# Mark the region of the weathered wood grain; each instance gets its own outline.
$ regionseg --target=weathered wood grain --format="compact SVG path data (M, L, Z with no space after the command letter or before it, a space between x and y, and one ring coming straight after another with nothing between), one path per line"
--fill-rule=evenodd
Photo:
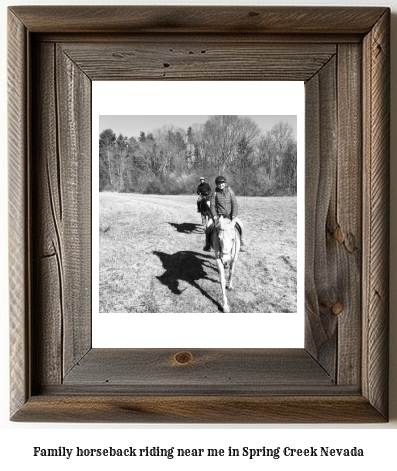
M337 148L336 115L337 110L336 89L336 60L335 55L306 85L306 142L305 149L306 157L305 186L306 195L305 208L305 288L306 326L305 345L308 350L323 366L333 378L336 374L337 342L337 320L331 309L338 299L338 260L335 254L336 239L329 237L329 230L336 218L335 207Z
M149 34L137 32L132 29L128 32L119 32L111 34L105 32L89 33L82 33L77 32L72 34L55 32L40 33L40 32L34 34L35 40L39 42L51 42L59 44L86 44L88 40L95 44L101 43L104 45L114 44L115 45L122 44L145 43L150 44L155 47L166 42L179 45L186 43L187 39L192 47L196 46L201 43L221 42L225 44L230 43L243 45L248 44L253 42L264 45L272 44L276 46L287 43L291 45L298 44L307 44L326 45L347 43L352 44L361 44L363 33L361 32L339 34L332 32L326 35L318 33L308 34L303 34L287 32L283 33L267 33L262 35L248 30L239 33L236 41L236 34L231 32L227 33L221 33L215 29L215 32L205 32L197 34L186 33L182 35L177 32L172 32L162 33L154 32Z
M378 423L386 420L377 412L364 397L351 395L336 397L331 395L320 397L312 396L256 397L238 396L234 397L199 395L194 397L174 395L172 397L166 396L139 397L132 394L109 396L91 394L87 396L82 395L46 396L33 397L14 417L15 421L65 422L86 423L115 423L119 422L136 423L226 423L230 424L279 423L297 424L310 423Z
M34 296L36 313L33 324L33 347L38 361L34 364L35 388L47 384L61 384L64 376L91 347L90 321L91 317L91 203L90 96L91 84L87 77L52 43L37 43L35 47L36 72L34 94L36 102L34 119L35 155L34 178L36 182L32 207L35 217L34 222L35 246L34 269L36 274Z
M30 392L29 364L30 360L29 341L30 287L29 265L30 261L30 246L29 195L26 190L29 186L29 166L28 157L29 137L26 117L28 112L28 95L27 68L26 59L29 45L26 29L12 13L8 15L8 37L9 41L8 58L8 131L9 173L8 177L9 187L9 291L10 317L10 358L11 364L10 385L11 393L10 404L11 414L15 413L28 399Z
M363 315L362 322L364 351L362 370L363 392L373 405L386 416L388 411L388 380L389 312L389 157L390 136L388 123L390 116L390 61L389 57L390 41L389 30L390 12L386 11L364 40L364 53L363 101L364 117L363 128L364 138L363 142L364 170L364 207L363 236L366 242L363 253L364 272L363 293Z
M132 391L144 390L153 393L161 388L165 391L179 389L180 392L189 393L203 391L210 391L215 388L222 389L224 393L249 392L259 394L269 386L273 386L273 392L277 387L282 389L288 386L306 385L310 387L329 386L334 384L333 378L303 349L191 349L185 354L188 361L180 363L178 359L179 349L93 349L83 358L65 378L63 384L71 390L86 385L103 387L102 391L119 386L129 386Z
M36 65L33 92L36 101L33 110L32 133L35 137L33 145L34 163L32 170L32 178L35 183L32 193L32 203L34 244L33 269L35 276L33 282L34 288L32 292L34 306L32 328L32 349L35 353L35 360L33 364L34 389L40 384L60 384L63 376L62 362L64 302L63 293L63 244L60 218L62 199L59 189L59 181L58 174L59 166L57 137L58 133L56 110L55 70L54 66L55 52L53 43L34 47Z
M261 35L276 33L323 34L366 33L370 31L374 23L385 12L383 7L304 7L300 6L272 7L234 7L214 6L210 7L196 6L177 6L171 7L158 5L154 6L133 7L133 13L129 6L108 6L104 8L100 6L61 6L54 8L42 6L33 7L25 6L12 7L12 9L31 32L82 33L129 33L133 31L141 33L168 33L173 32L198 34L211 32L216 34L231 33L236 35L248 32Z
M56 59L57 123L60 173L59 171L59 182L63 203L62 216L62 233L64 253L62 266L64 282L62 289L64 302L63 325L64 330L63 345L63 359L64 377L91 347L91 169L92 162L91 151L91 80L62 51L61 47L56 47ZM54 184L57 176L53 173Z
M196 43L178 43L169 40L166 34L156 44L143 40L122 44L105 43L97 44L66 44L63 48L65 54L93 80L264 80L293 80L308 81L336 52L336 44L262 44L259 48L257 42L249 42L242 44L238 41L209 40Z
M337 166L335 202L335 218L328 230L329 237L336 241L333 245L336 252L337 260L336 270L338 278L334 304L339 306L338 311L333 313L338 321L338 329L337 384L359 384L361 376L362 344L361 324L362 308L361 292L362 288L362 201L363 197L362 182L363 169L362 154L362 117L361 94L362 54L359 45L338 45L338 69L337 110Z

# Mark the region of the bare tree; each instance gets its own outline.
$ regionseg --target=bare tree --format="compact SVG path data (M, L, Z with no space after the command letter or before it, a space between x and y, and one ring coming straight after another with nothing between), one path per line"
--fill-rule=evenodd
M297 149L291 125L281 121L263 136L257 124L250 117L242 116L219 115L210 117L204 124L193 124L186 130L171 126L167 126L148 132L141 131L138 139L128 138L120 134L117 138L111 128L102 132L99 139L100 149L100 190L153 192L173 194L180 192L190 192L197 181L198 173L205 175L209 180L220 174L230 177L234 189L241 195L293 194L296 190Z
M109 188L113 188L113 159L114 147L116 139L116 134L110 129L106 129L100 134L99 141L99 181L100 189L111 187Z
M238 147L243 137L250 146L260 134L260 130L254 121L247 117L242 118L238 116L230 115L225 116L211 116L204 125L203 138L203 148L208 161L212 163L217 173L223 173L238 157Z
M115 176L116 179L113 185L117 191L121 191L124 187L124 180L127 164L129 145L128 138L120 134L119 135L115 142L114 147L114 156L113 156Z
M284 186L289 192L293 185L292 181L296 176L296 143L293 137L293 130L290 124L281 121L275 125L260 141L258 151L258 155L260 166L263 167L266 173L267 185L279 190Z
M290 124L281 121L275 125L271 130L267 132L261 143L262 159L266 165L271 179L276 177L277 168L281 166L282 158L289 144L293 139L293 131Z

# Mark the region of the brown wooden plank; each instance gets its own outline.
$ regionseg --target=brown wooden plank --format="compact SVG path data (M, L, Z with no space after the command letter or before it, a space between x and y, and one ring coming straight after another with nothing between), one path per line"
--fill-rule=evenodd
M31 175L35 183L32 201L33 226L35 254L33 268L35 275L32 281L34 309L32 327L32 349L34 353L33 375L35 380L35 387L39 384L60 384L62 377L62 320L63 310L62 287L62 265L63 251L60 222L59 223L60 201L58 189L57 135L55 83L54 54L54 44L43 44L34 47L35 60L38 65L35 71L33 94L35 98L32 132L34 136L34 167Z
M63 289L62 296L64 306L63 315L63 362L64 376L91 347L91 161L91 82L87 77L62 51L61 47L56 48L56 85L57 101L56 105L59 157L59 189L61 197L62 210L61 215L63 256L62 265Z
M334 224L329 229L330 235L336 240L338 285L336 294L334 314L338 319L338 376L337 380L338 384L360 384L361 378L362 343L361 338L361 318L362 312L361 297L362 281L361 277L362 263L362 135L361 76L361 48L356 45L339 45L338 50L338 88L337 92L338 108L338 139L336 212Z
M96 423L116 422L139 423L228 423L232 424L243 423L334 423L373 423L384 422L384 418L373 408L367 400L359 396L330 397L296 397L292 396L276 397L251 397L199 396L193 397L176 395L172 396L141 397L137 396L94 396L74 396L33 397L13 418L14 421L22 421Z
M390 38L389 33L390 13L388 10L365 39L363 56L365 73L363 78L364 114L363 132L364 136L364 208L363 237L366 242L363 253L363 278L363 314L364 355L362 367L363 383L363 392L380 412L387 416L388 404L389 296L389 152L390 138L389 131L390 109Z
M12 414L26 402L30 389L29 366L30 361L29 342L29 328L28 321L30 309L29 295L30 287L29 267L30 259L30 246L28 213L29 197L26 190L29 186L29 170L27 158L28 146L28 129L27 122L28 110L27 55L29 45L26 29L14 14L8 13L8 37L9 41L8 58L8 147L9 219L8 223L9 247L9 295L10 317L10 360L11 364L10 379L10 409Z
M385 10L381 7L310 7L294 6L276 7L272 6L266 7L255 6L251 7L215 6L162 6L157 6L93 6L60 6L54 7L38 6L34 7L24 6L12 7L12 11L21 19L31 32L62 32L73 33L77 32L110 33L136 32L155 33L163 32L196 33L213 32L219 34L227 32L237 34L248 32L263 34L282 33L322 34L333 33L367 33Z
M39 32L34 34L35 41L42 42L51 42L59 44L85 44L88 42L95 44L99 43L106 44L131 44L136 43L159 44L166 42L178 44L183 43L197 44L202 43L210 43L215 41L224 43L245 44L249 43L262 44L303 44L332 45L344 43L354 43L361 44L363 35L362 33L347 33L339 34L332 32L327 33L326 35L318 33L305 35L301 34L288 32L279 34L270 32L262 35L250 31L239 33L237 40L235 34L231 33L208 33L192 34L188 32L181 34L169 32L163 33L154 32L150 34L145 33L123 32L117 32L111 33L98 32L92 33L82 33L76 32L72 34L55 32Z
M233 393L238 390L260 391L268 385L278 387L281 393L287 385L314 385L321 386L334 384L333 380L315 360L303 349L195 349L183 353L187 361L178 362L181 352L176 349L93 349L83 358L65 378L63 384L70 386L90 385L94 387L128 385L134 390L138 387L144 386L145 390L156 391L161 387L166 391L171 388L181 391L209 390L213 387L221 387Z
M38 262L38 266L35 272L40 282L34 285L41 308L41 316L35 319L35 324L32 328L32 332L33 366L32 370L34 381L31 389L36 392L42 384L62 384L62 311L60 302L62 287L62 281L59 272L59 261L57 255L53 254L41 258Z
M318 77L316 74L305 86L305 190L305 348L316 358L318 346L322 344L326 338L318 315L319 307L316 292L314 276L315 252L315 224L316 198L311 195L317 195L320 170L318 157L320 144L319 133L319 84ZM310 166L307 164L310 160Z
M35 216L34 230L36 237L36 247L34 293L36 298L33 347L36 353L35 377L36 385L51 384L60 384L64 375L87 351L91 345L90 323L91 307L91 208L90 204L91 194L90 109L90 81L62 52L57 58L55 46L50 43L39 43L35 49L35 58L37 65L35 77L35 101L41 105L35 107L35 195L33 209ZM75 86L69 86L72 80Z
M193 43L187 37L183 43L169 41L166 35L156 45L149 42L133 40L126 44L66 44L63 51L93 80L202 80L296 80L305 81L311 78L336 52L336 45L296 44L265 44L259 45L255 42L243 44L237 41L228 42L216 41Z
M164 395L171 396L231 396L268 397L293 396L298 397L309 396L324 397L361 396L360 390L353 386L336 386L333 384L322 384L320 380L319 384L287 384L289 385L269 384L262 385L254 384L243 384L233 387L233 391L227 384L198 385L192 384L185 385L169 384L165 387L164 384L143 384L131 385L125 384L113 385L105 384L92 386L88 384L68 385L70 384L44 386L35 394L48 397L57 396L102 395L113 396L117 395L138 396L142 397L147 396L159 397ZM311 376L311 380L315 379Z
M323 366L331 376L335 378L336 370L337 342L336 333L337 321L332 311L335 301L335 293L337 280L336 261L334 254L335 241L328 236L328 228L335 216L334 200L335 196L336 160L336 60L334 56L306 85L306 159L305 186L306 196L305 219L305 264L306 330L305 347Z

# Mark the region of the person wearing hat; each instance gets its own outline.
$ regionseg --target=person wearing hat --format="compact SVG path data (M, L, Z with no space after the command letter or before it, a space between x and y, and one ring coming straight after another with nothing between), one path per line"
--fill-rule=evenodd
M210 198L210 209L212 218L214 222L221 216L233 220L237 218L238 214L238 206L235 194L231 188L227 185L225 177L219 175L215 180L216 187ZM243 226L242 225L241 220L237 220L241 230L240 251L245 252L245 246L242 235ZM210 251L210 235L208 230L206 233L206 244L203 250L206 251Z
M210 194L211 192L211 188L209 184L205 182L205 178L203 176L201 177L200 178L200 183L197 188L197 193L199 196L197 202L197 212L200 212L200 202L201 202L203 198L207 198Z

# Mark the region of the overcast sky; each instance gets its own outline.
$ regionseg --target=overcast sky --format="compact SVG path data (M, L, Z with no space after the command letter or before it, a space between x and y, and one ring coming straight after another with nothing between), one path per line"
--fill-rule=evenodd
M112 129L117 136L121 134L129 138L132 137L138 138L141 131L149 133L164 126L172 125L177 128L182 128L186 131L189 126L198 123L203 123L210 117L203 115L156 115L150 116L146 115L142 116L120 115L99 115L99 133L106 129ZM281 121L289 123L292 127L296 139L297 119L296 115L250 115L249 117L254 120L262 131L268 131L277 123Z

